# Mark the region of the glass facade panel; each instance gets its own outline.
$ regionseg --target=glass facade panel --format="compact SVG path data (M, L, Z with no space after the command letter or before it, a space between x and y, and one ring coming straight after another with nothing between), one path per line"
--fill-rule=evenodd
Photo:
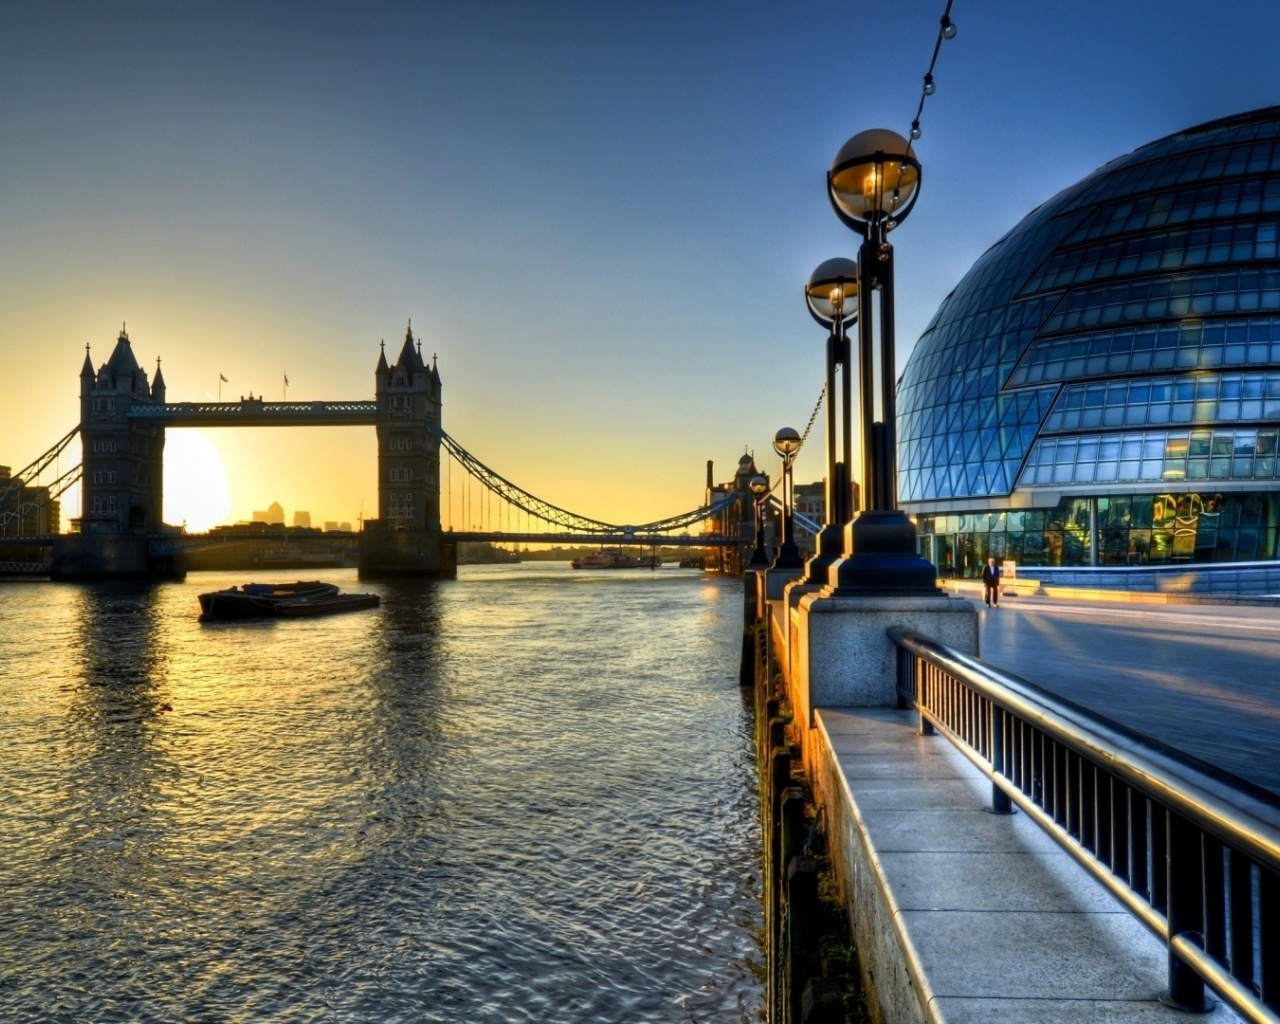
M1180 131L1118 159L1043 204L985 253L939 308L904 368L898 391L899 497L909 512L935 502L964 502L968 513L924 518L957 574L975 572L981 552L999 550L1023 564L1126 564L1276 557L1280 415L1280 107ZM1062 505L982 518L987 499L1023 493L1034 506L1037 492L1074 495ZM1086 511L1096 502L1097 524L1092 528Z
M987 556L1015 560L1019 566L1090 566L1095 542L1098 566L1275 559L1280 513L1280 491L1235 493L1206 492L1110 495L1093 499L1066 499L1053 509L1030 510L991 521L970 516L921 516L916 524L920 538L934 538L940 576L970 578L979 574ZM1096 535L1090 526L1090 501L1096 501ZM1013 528L1031 522L1043 525L1043 529ZM993 528L979 531L964 528L984 523Z

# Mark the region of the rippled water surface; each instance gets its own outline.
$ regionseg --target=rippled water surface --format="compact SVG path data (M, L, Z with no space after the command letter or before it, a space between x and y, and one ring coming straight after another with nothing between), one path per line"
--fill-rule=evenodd
M196 594L249 579L245 574L192 573L185 583L160 585L0 583L0 780L5 826L0 832L0 1020L15 1021L191 1021L706 1022L760 1020L758 839L749 716L736 682L741 620L740 584L682 570L576 573L560 562L462 568L456 583L358 584L353 571L329 571L322 578L383 595L380 609L310 621L198 624Z

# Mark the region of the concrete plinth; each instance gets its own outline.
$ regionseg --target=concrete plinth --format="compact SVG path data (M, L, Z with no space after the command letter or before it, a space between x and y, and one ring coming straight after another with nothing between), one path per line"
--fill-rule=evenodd
M360 534L359 551L359 578L367 579L415 577L420 578L456 578L456 545L442 540L439 530L366 530Z
M182 579L185 575L185 562L180 554L152 555L148 538L139 534L77 534L61 536L55 540L50 568L50 578L55 580L84 581L119 579Z
M978 655L978 618L975 606L966 599L947 596L874 596L842 597L821 592L807 594L800 598L793 688L797 717L811 723L813 709L820 707L890 707L896 704L896 649L885 633L890 626L899 625L914 629L967 654Z
M765 572L766 586L766 596L769 601L780 601L787 586L804 574L803 566L794 568L770 568Z
M785 636L785 651L786 659L783 664L786 679L790 681L795 679L799 671L800 630L799 623L800 618L799 605L804 596L818 593L825 588L820 584L806 582L803 575L786 587L781 605L781 629Z

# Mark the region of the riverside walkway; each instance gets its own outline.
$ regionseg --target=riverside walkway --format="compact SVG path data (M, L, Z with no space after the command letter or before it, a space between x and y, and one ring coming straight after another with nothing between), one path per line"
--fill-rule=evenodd
M976 601L980 609L980 658L1189 754L1280 794L1280 609L1273 605L1205 603L1153 603L1070 597L1005 596L996 610L981 606L981 587L950 583L949 588Z
M1189 1016L1164 1006L1155 997L1167 984L1165 948L1024 814L992 815L990 783L941 736L917 736L914 713L882 708L819 708L815 716L820 748L818 788L840 825L831 834L832 854L845 865L864 972L870 975L881 1014L886 1021L1041 1024L1075 1021L1146 1024L1187 1021ZM980 658L1219 767L1280 793L1280 617L1275 606L1084 599L1079 596L1006 596L998 609L983 609L980 588L949 580L948 589L974 600L980 610ZM1220 1002L1209 1015L1191 1018L1219 1024L1240 1019Z

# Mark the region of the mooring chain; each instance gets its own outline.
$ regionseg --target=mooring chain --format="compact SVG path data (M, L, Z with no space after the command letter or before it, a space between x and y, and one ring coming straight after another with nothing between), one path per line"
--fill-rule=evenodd
M807 425L801 437L801 442L800 446L797 450L797 454L803 447L812 429L823 404L826 394L827 386L825 380Z

